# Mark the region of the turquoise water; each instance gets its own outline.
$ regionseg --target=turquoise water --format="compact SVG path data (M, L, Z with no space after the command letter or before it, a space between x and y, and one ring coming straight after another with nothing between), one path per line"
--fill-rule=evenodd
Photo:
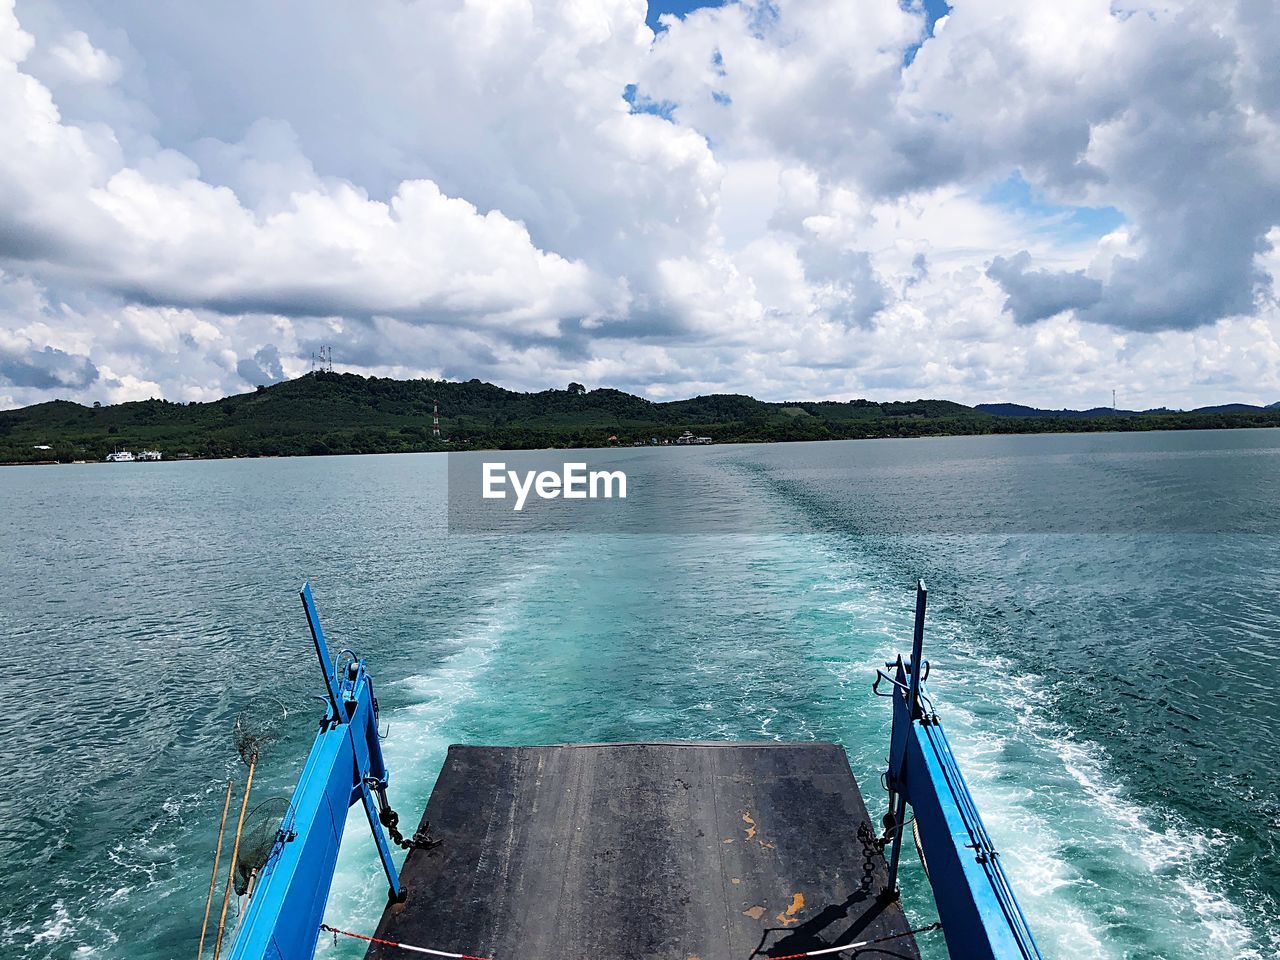
M869 693L873 666L906 645L914 577L929 579L934 698L1046 955L1060 957L1274 957L1280 949L1280 780L1277 769L1280 543L1280 432L939 439L629 452L641 474L712 477L716 496L768 521L719 534L485 536L448 533L444 458L430 455L6 469L0 472L0 636L9 654L0 687L8 714L0 750L9 785L0 801L0 957L172 958L193 954L226 776L245 776L232 745L231 721L245 704L281 701L291 708L285 733L260 766L254 797L287 796L313 733L317 683L295 585L310 577L333 645L355 647L372 663L389 732L393 804L414 822L450 742L518 743L687 738L838 739L876 809L889 710ZM369 931L385 896L360 814L349 827L329 907L329 922ZM913 916L931 921L931 904L914 865L906 889ZM1020 489L1028 476L1041 497L991 498L991 490ZM322 956L359 956L360 950L321 943Z

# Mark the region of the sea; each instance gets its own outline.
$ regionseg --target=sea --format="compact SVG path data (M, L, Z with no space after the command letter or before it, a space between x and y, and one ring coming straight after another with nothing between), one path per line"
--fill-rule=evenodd
M873 814L881 813L891 709L870 691L875 668L908 649L916 579L930 589L926 643L932 698L1046 958L1277 958L1280 943L1280 430L972 437L596 451L628 472L629 500L611 503L613 522L485 533L453 509L449 454L15 467L0 468L0 957L165 960L195 956L226 785L246 779L234 728L258 730L264 745L249 810L258 833L291 792L321 713L322 684L296 591L310 580L332 647L358 651L377 680L394 807L416 824L450 743L513 744L654 740L831 740L843 743ZM349 822L325 917L335 926L371 934L385 901L385 885L359 809ZM926 925L937 915L912 852L904 857L904 897L910 919ZM320 957L360 957L360 944L323 939ZM926 957L946 957L942 939L921 936Z

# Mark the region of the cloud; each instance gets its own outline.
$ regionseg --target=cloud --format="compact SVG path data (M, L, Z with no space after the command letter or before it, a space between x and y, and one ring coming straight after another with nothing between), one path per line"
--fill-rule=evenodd
M129 165L115 151L101 151L85 131L63 123L49 90L19 68L32 44L9 10L0 9L0 49L10 56L0 73L0 136L10 147L0 154L0 235L9 239L2 252L17 261L49 263L55 271L134 301L208 307L227 312L263 311L297 315L389 313L446 317L460 324L513 323L552 329L560 317L601 313L608 290L583 264L537 249L524 226L496 211L482 212L465 200L446 196L432 180L405 180L385 202L348 182L295 178L297 189L271 211L248 208L234 191L201 180L197 165L184 154L165 148ZM276 125L267 136L259 126L240 147L240 174L270 181L274 162L265 155L289 139L287 126Z
M709 132L716 141L753 155L789 156L809 169L819 183L842 184L873 198L893 198L956 183L987 184L1018 171L1052 202L1117 208L1129 221L1126 248L1097 250L1089 273L1102 287L1076 276L1083 263L1067 270L1042 267L1027 276L1047 301L1025 291L1035 309L1020 315L1037 320L1055 300L1088 302L1087 321L1130 330L1189 329L1251 312L1271 281L1254 267L1267 233L1280 219L1280 119L1272 39L1280 38L1280 14L1274 4L1233 3L1130 4L1122 11L1106 0L1009 5L995 0L972 0L953 9L942 32L925 41L906 71L893 62L903 36L921 28L919 20L889 4L861 4L857 13L837 22L830 4L810 2L767 4L761 0L696 14L663 36L639 93L679 104L672 116ZM714 92L728 96L732 109L717 107ZM1018 248L988 253L1011 258Z
M65 388L80 390L95 382L100 372L87 357L72 355L54 347L32 348L17 350L7 349L0 343L0 378L17 387L28 387L43 390L55 390Z
M1024 250L1010 259L997 255L987 269L986 275L996 281L1008 295L1003 307L1021 324L1029 324L1055 316L1066 311L1086 308L1095 304L1102 298L1102 282L1085 275L1084 271L1064 272L1053 272L1041 270L1028 270L1031 260L1030 254Z
M387 375L478 376L521 387L605 382L658 396L723 389L776 397L924 394L1067 405L1107 382L1150 404L1279 397L1273 242L1280 219L1280 87L1270 66L1280 31L1273 3L1134 3L965 0L930 35L924 14L895 0L744 0L673 19L655 38L642 0L544 3L376 0L356 10L230 2L215 18L198 3L86 5L68 0L0 1L0 330L13 355L42 363L46 347L94 365L99 379L13 386L5 402L26 403L63 391L84 399L205 398L302 373L311 350L332 344L340 368ZM1123 221L1090 233L1072 219L1077 208L1115 208ZM993 186L1022 181L1037 203L991 202Z
M120 78L122 71L121 62L108 53L93 46L88 37L83 31L77 30L70 33L60 42L51 47L49 54L58 74L63 78L73 82L82 83L111 84Z
M286 379L280 359L279 351L274 344L268 344L255 352L252 358L241 358L236 365L236 372L244 380L255 385L269 385Z
M850 250L814 242L801 247L805 278L812 287L817 308L833 320L846 326L865 326L889 303L889 291L877 272L867 251Z

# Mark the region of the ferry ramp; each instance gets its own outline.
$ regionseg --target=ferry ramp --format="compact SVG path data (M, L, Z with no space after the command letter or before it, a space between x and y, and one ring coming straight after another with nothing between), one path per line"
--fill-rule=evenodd
M495 960L747 960L754 957L781 957L853 942L880 941L839 957L920 958L900 905L886 889L887 873L872 823L842 747L831 743L766 743L676 742L506 747L452 745L423 816L439 846L408 853L401 875L408 898L385 909L375 939ZM416 954L398 946L373 943L366 956L397 960Z

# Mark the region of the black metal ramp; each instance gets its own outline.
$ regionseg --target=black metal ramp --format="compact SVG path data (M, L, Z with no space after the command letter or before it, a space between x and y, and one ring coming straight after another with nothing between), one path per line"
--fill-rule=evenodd
M782 955L904 933L908 927L899 906L885 895L886 867L872 840L875 832L842 748L828 743L657 743L519 747L452 746L425 811L439 848L409 853L402 874L408 901L385 911L375 936L395 942L501 960L733 960ZM859 956L919 958L913 938L905 936L862 950ZM367 957L403 960L410 953L374 944Z

